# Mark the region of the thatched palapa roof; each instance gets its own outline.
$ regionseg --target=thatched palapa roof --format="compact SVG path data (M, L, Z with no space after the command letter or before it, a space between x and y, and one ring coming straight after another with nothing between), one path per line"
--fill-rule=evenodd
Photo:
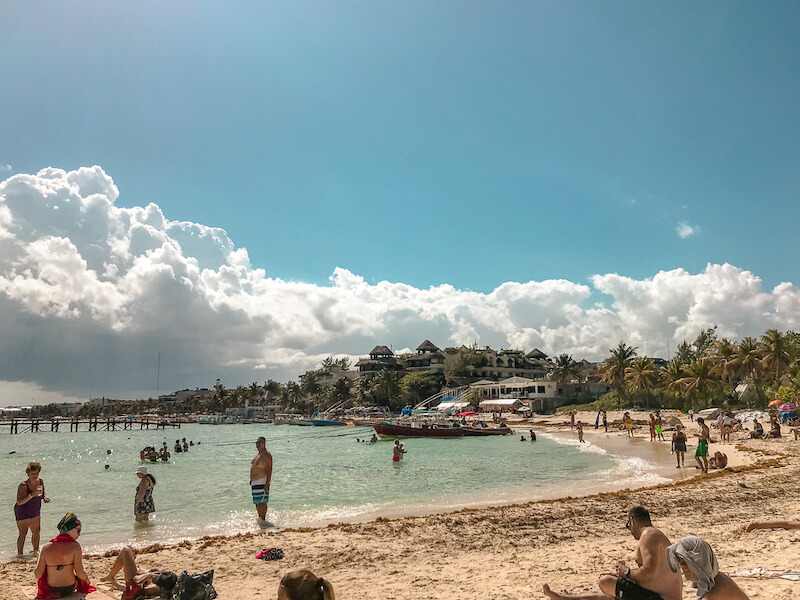
M438 352L441 350L431 342L427 339L418 346L416 350L419 352Z
M541 359L543 360L548 358L548 356L540 350L537 348L535 348L525 356L528 358L535 359Z
M393 352L385 345L378 345L370 351L369 356L393 356Z

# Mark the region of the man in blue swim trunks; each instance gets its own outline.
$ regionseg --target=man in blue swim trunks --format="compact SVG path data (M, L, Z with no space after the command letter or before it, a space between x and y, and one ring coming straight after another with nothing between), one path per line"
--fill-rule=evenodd
M257 509L259 525L263 527L267 524L266 517L268 506L270 485L272 473L273 461L272 456L265 446L266 441L263 436L258 438L256 442L257 452L251 463L250 478L250 483L253 502Z

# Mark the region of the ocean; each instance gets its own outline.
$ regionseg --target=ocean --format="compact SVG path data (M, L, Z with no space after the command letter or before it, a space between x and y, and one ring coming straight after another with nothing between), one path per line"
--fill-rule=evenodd
M0 562L16 558L16 530L13 509L18 484L25 479L25 466L32 460L42 463L42 478L51 503L42 505L42 541L47 541L57 533L55 525L68 510L76 513L83 523L81 542L86 553L129 544L140 546L156 542L166 543L208 535L231 534L258 530L249 489L249 465L255 453L255 439L263 434L275 462L267 520L279 528L321 526L332 522L369 520L381 516L391 517L572 495L665 482L644 459L610 455L597 446L538 433L537 442L520 441L519 435L454 439L406 439L407 454L402 462L392 463L391 440L365 444L372 428L325 428L250 424L246 425L186 425L180 429L101 432L43 432L12 435L0 431L0 463L4 477L0 481L0 496L8 507L0 512ZM157 511L148 524L134 524L133 507L140 450L147 445L159 447L164 440L171 450L177 437L196 442L188 453L173 454L169 463L145 463L158 482L153 493ZM30 533L25 548L30 554Z

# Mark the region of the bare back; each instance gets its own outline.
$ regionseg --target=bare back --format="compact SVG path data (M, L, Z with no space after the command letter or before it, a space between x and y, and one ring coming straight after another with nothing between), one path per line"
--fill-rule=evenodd
M682 579L680 573L673 573L668 566L666 556L666 549L670 544L669 539L657 528L652 526L643 528L637 547L635 561L641 566L636 572L636 582L643 587L656 593L666 600L681 600L682 590Z
M37 579L46 571L48 585L55 587L67 586L75 583L76 578L87 579L81 560L81 547L77 542L69 543L57 542L59 543L49 542L42 547L35 572Z
M750 600L745 593L730 577L720 572L715 579L715 584L711 590L703 596L703 600Z

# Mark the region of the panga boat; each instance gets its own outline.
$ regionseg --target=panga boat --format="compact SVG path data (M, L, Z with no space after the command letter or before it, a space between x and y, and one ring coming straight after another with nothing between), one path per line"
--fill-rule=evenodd
M313 426L345 426L348 424L344 421L321 419L312 419Z
M385 438L408 437L426 437L455 438L462 437L463 433L463 428L444 427L433 424L426 426L409 426L393 424L384 422L372 425L378 435Z
M506 426L500 427L488 427L484 428L476 427L462 427L463 436L483 436L504 435L508 435L513 433L512 429Z

